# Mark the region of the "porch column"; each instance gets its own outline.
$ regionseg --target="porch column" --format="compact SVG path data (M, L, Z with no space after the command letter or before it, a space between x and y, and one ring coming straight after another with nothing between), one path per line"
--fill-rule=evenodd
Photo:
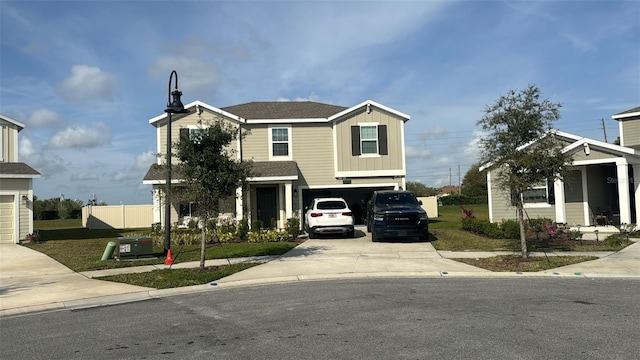
M625 159L622 159L622 161L616 162L617 174L617 181L619 201L620 215L620 222L628 224L631 223L631 211L629 191L628 165Z
M581 172L582 184L583 208L584 214L584 226L591 226L591 220L589 204L588 184L587 167L586 165L580 168Z
M564 186L564 181L559 179L554 180L555 208L555 215L557 223L566 223L565 197Z
M487 169L487 173L486 177L487 181L488 200L489 218L490 222L494 222L493 215L492 191L491 172L492 171L488 170Z
M236 201L235 210L236 208L235 214L235 218L238 222L239 221L243 219L243 191L242 187L238 187L236 190Z
M285 198L285 217L283 220L283 228L285 223L287 223L287 219L292 218L293 216L292 206L293 202L292 184L290 181L284 184L284 186L285 192L284 190Z
M640 221L640 164L632 164L633 172L633 185L635 201L635 212L636 226Z

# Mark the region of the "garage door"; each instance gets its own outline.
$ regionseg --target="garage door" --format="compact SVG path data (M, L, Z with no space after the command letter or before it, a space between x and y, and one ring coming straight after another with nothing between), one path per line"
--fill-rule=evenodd
M14 225L14 208L13 195L0 195L0 242L5 243L14 243Z

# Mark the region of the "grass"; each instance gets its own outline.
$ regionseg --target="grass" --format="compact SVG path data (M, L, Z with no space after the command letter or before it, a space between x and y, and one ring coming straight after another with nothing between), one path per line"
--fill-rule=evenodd
M539 257L533 257L523 258L520 256L508 255L476 259L466 258L452 259L454 260L478 267L497 272L534 272L547 270L559 267L596 259L599 257L589 256L559 256Z
M518 254L521 250L520 239L493 239L467 232L461 229L462 209L458 206L440 206L439 211L439 218L430 219L430 228L432 244L437 250L460 251L512 251ZM505 271L520 272L541 271L595 259L597 257L569 256L559 256L541 257L531 256L525 259L518 255L510 255L473 259L453 259L468 264L493 271ZM568 251L590 252L595 251L618 251L630 244L627 240L619 243L607 241L583 241L548 239L527 239L527 247L528 251L553 251L557 252ZM471 205L464 208L473 209L473 213L476 218L488 218L488 205Z
M118 237L134 233L149 232L151 229L109 230L91 230L82 228L79 220L53 220L51 221L34 221L34 228L39 229L41 242L33 244L24 244L28 247L43 253L77 272L146 265L163 264L165 258L163 254L164 248L157 246L153 248L155 259L129 261L101 260L104 251L110 241L116 241ZM296 242L262 242L260 243L233 243L208 245L206 249L206 259L212 259L272 255L279 255L287 252L299 244ZM200 245L189 245L181 246L173 245L172 254L175 262L200 261Z
M206 267L203 272L199 268L189 269L165 269L142 273L117 275L101 277L98 279L103 280L159 289L189 286L209 283L219 279L254 266L259 264L253 263L236 264L222 266Z

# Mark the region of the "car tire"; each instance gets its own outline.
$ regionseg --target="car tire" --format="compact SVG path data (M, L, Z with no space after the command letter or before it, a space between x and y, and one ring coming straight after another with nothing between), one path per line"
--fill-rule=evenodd
M313 231L312 229L308 229L308 235L309 239L315 239L317 236Z
M371 232L372 242L378 242L379 240L379 239L376 233L375 232Z
M371 225L368 221L367 223L367 232L371 233L372 232Z

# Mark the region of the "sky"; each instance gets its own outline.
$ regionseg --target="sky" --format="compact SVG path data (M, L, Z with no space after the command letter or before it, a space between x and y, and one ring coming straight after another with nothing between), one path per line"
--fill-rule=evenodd
M291 1L10 1L0 0L0 112L26 125L19 135L19 159L43 174L34 181L34 194L40 199L63 197L87 202L91 197L109 204L151 204L151 187L141 183L150 165L156 161L156 131L148 122L166 108L169 76L176 69L184 104L198 100L219 108L254 101L307 100L350 107L369 99L412 116L405 126L407 181L418 181L432 187L455 184L478 159L478 139L483 135L477 123L486 107L511 91L536 85L544 98L563 105L556 129L603 141L613 142L618 135L618 124L610 116L640 105L640 1Z

